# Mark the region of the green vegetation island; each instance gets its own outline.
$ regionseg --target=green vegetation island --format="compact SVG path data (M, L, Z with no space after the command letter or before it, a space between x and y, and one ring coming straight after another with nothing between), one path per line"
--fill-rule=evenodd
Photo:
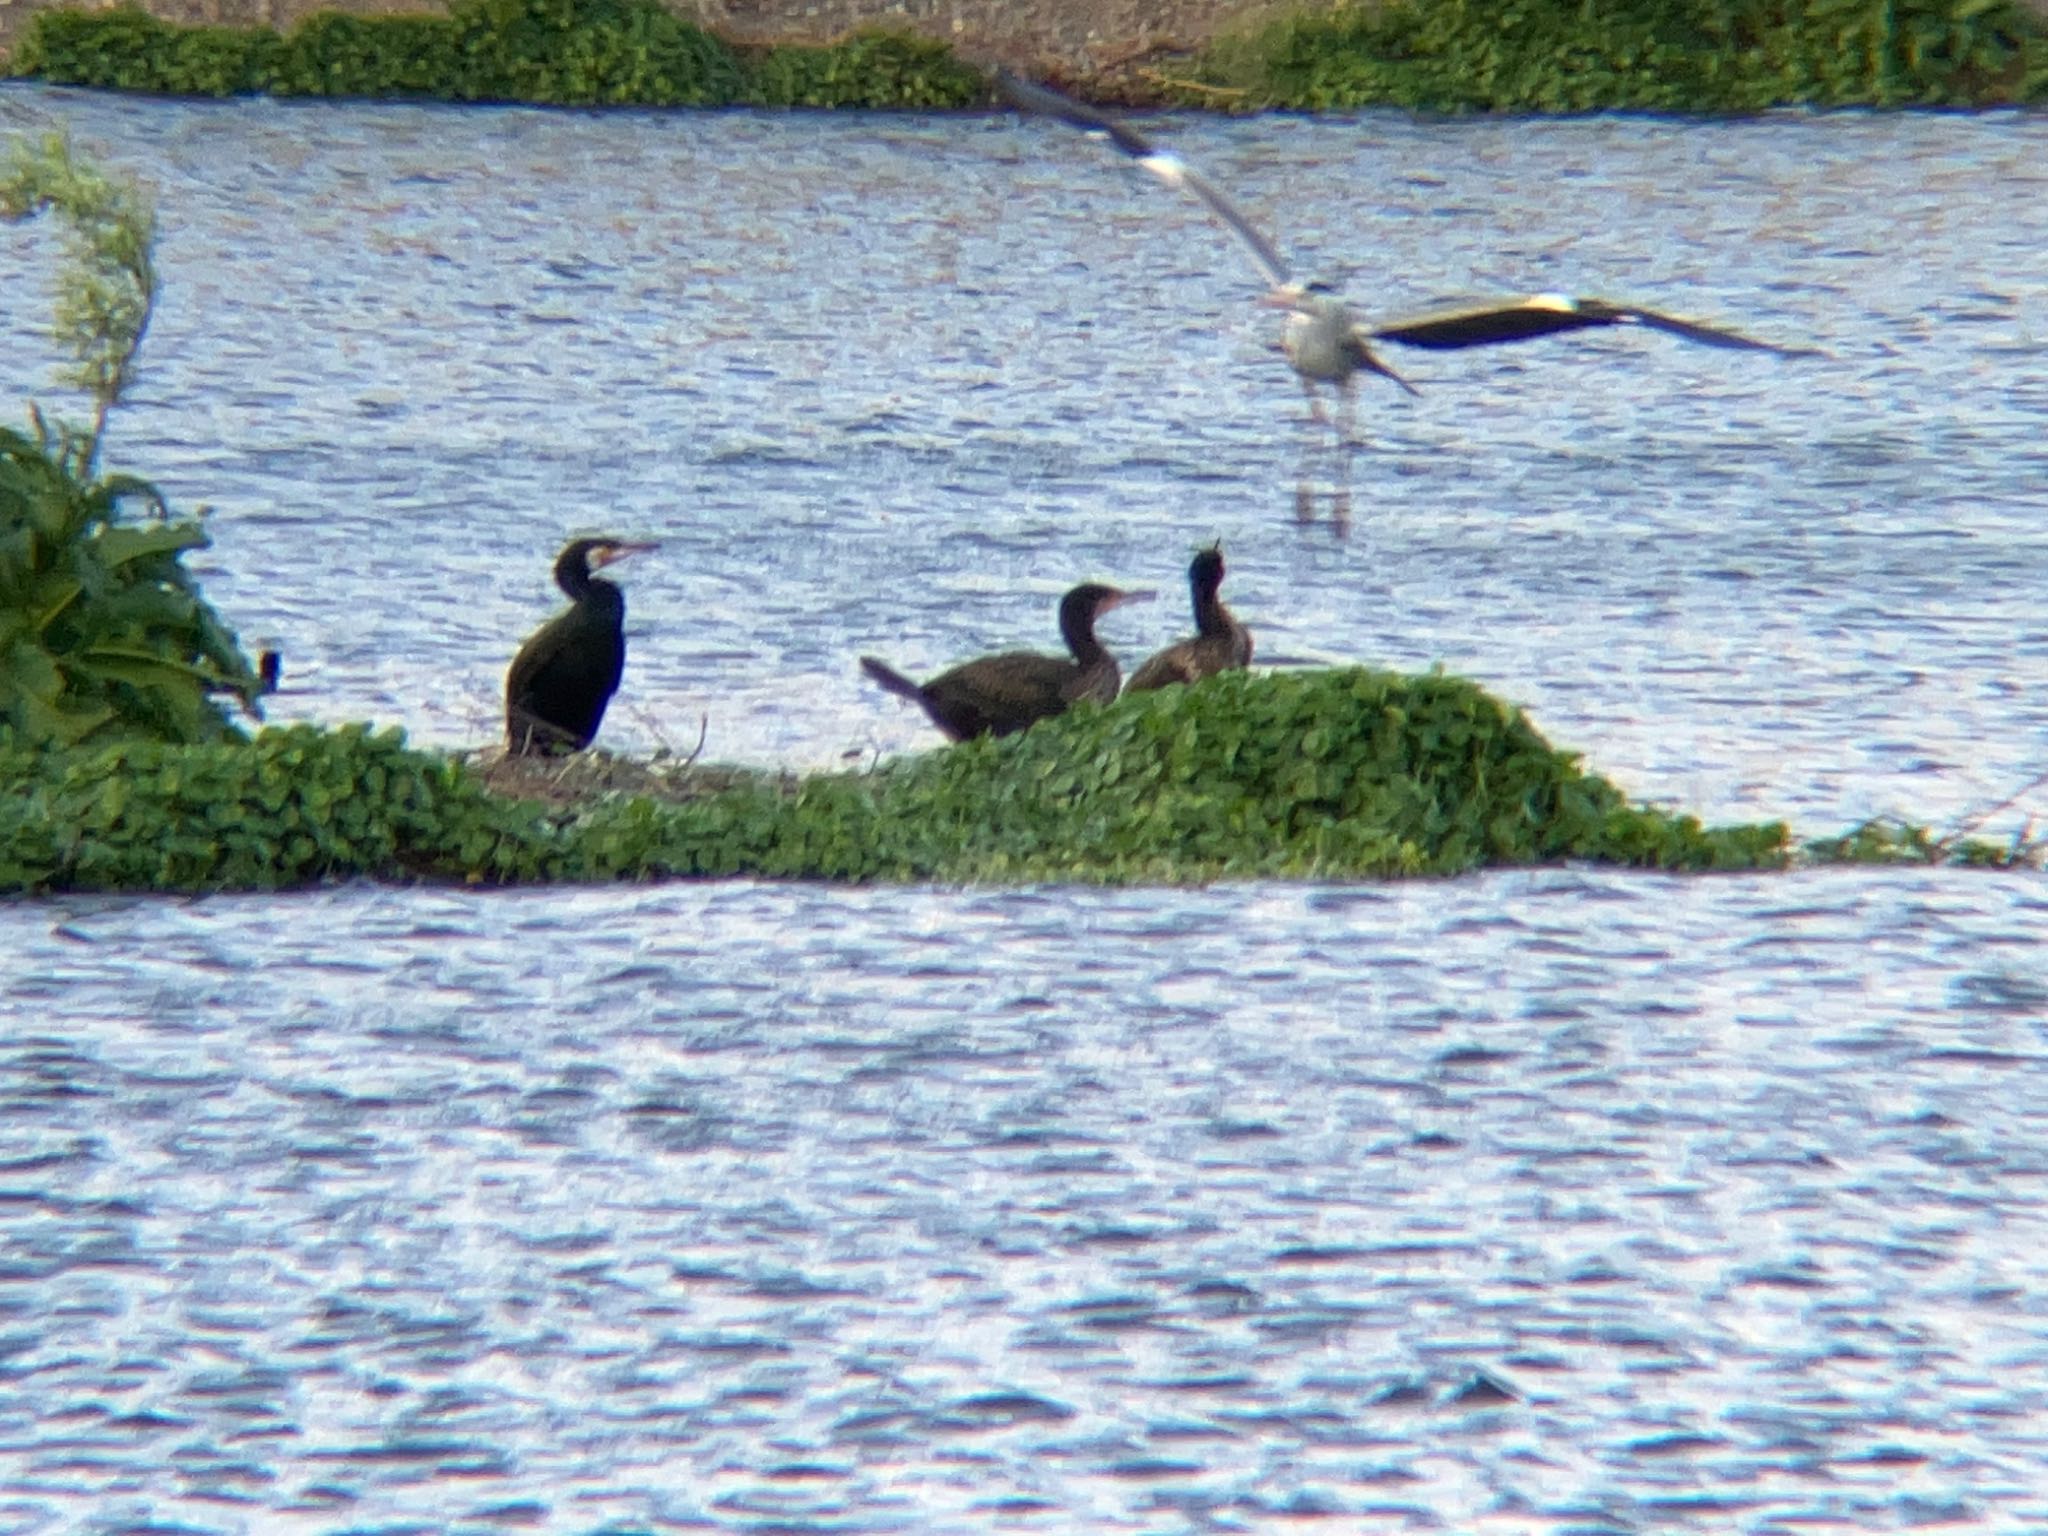
M59 138L17 146L0 168L0 223L56 215L70 236L54 332L77 361L67 377L95 402L88 424L54 421L31 403L27 431L0 426L0 892L277 890L343 879L490 884L738 877L848 881L1194 883L1236 878L1361 879L1584 861L1668 871L1771 869L1802 861L2038 864L2038 844L1996 845L1885 823L1796 847L1784 823L1706 827L1695 818L1643 806L1548 742L1518 710L1464 679L1353 667L1256 675L1241 670L1073 709L1014 736L982 738L857 772L802 775L579 754L548 756L432 753L364 723L246 731L275 675L252 662L181 562L208 539L197 521L177 517L149 481L101 468L104 425L129 382L155 297L154 212L137 188L98 171Z
M1429 114L1639 112L1742 115L1777 108L1980 108L2032 104L2048 97L2048 16L2030 0L1605 0L1412 0L1223 12L1195 41L1137 42L1105 63L1070 41L1076 25L1061 4L1018 5L1012 31L965 47L926 32L855 27L832 41L763 41L715 32L653 0L456 0L443 11L368 14L340 8L303 14L288 27L184 24L136 6L92 10L30 5L8 41L7 73L59 84L186 96L252 95L624 107L721 107L940 110L991 106L991 64L998 61L1051 77L1096 104L1162 105L1234 111L1394 108ZM820 6L787 15L793 26Z

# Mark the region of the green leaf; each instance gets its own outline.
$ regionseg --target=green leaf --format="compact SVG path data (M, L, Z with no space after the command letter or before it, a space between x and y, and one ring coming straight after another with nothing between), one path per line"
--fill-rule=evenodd
M109 570L118 570L139 559L152 556L174 555L183 551L206 546L209 541L198 523L156 524L145 527L107 527L100 530L93 539L94 551L100 563Z

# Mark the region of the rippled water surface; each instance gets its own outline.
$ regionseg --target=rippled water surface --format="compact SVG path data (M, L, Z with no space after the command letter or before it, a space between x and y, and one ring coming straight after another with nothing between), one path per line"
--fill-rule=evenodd
M1262 1529L1320 1513L1353 1530L1558 1532L2044 1529L2043 1013L2040 886L1971 876L1666 881L1556 873L1346 890L940 893L727 886L511 895L345 891L297 899L42 906L8 919L16 1023L0 1055L1 1520L9 1530L75 1530L82 1514L176 1530L696 1529L865 1531Z
M1113 616L1104 634L1129 658L1184 632L1183 570L1193 544L1225 538L1232 596L1269 657L1446 666L1495 686L1636 791L1722 816L1790 815L1821 830L1897 808L1939 821L2031 778L2047 726L2038 575L2048 563L2048 119L1807 117L1705 126L1644 120L1418 125L1397 119L1173 123L1167 130L1318 270L1386 313L1452 293L1554 289L1620 296L1826 348L1798 363L1630 334L1401 361L1424 393L1367 390L1352 538L1294 523L1302 402L1241 255L1196 208L1077 134L1017 118L562 114L236 103L193 107L8 90L18 118L56 121L160 191L164 297L138 402L116 419L111 458L216 511L209 589L248 636L280 644L299 687L281 712L384 720L450 745L493 737L509 652L558 604L547 566L566 533L594 528L660 538L665 551L632 575L630 675L604 739L624 750L693 743L705 718L711 757L808 765L930 744L929 727L859 678L853 657L875 650L916 671L993 648L1052 643L1056 594L1085 576L1162 588L1169 601ZM0 251L9 395L45 379L34 298L52 252L11 237Z
M287 899L16 904L0 910L0 1532L1339 1530L1576 1533L2048 1529L2044 882L2033 876L1827 874L1690 882L1568 871L1388 887L958 893L729 886L504 894L349 889ZM1083 139L1015 119L565 114L121 101L8 88L6 125L55 123L158 189L164 295L137 401L115 418L110 459L213 511L207 587L248 639L286 651L285 718L377 718L446 745L491 738L508 654L553 608L548 559L578 529L661 539L630 585L632 660L605 739L626 751L706 737L712 757L811 766L932 744L920 720L856 679L861 650L919 670L988 648L1050 643L1053 599L1084 575L1160 587L1175 601L1113 615L1106 636L1128 657L1176 635L1187 551L1220 535L1264 658L1446 666L1486 681L1640 796L1820 831L1884 810L1953 823L2040 773L2048 381L2048 123L2016 117L1416 124L1394 119L1167 124L1300 258L1387 314L1457 291L1564 289L1630 298L1825 349L1792 362L1620 335L1402 363L1424 393L1367 392L1351 536L1294 518L1301 403L1239 256L1199 214ZM45 389L48 230L0 239L0 386Z

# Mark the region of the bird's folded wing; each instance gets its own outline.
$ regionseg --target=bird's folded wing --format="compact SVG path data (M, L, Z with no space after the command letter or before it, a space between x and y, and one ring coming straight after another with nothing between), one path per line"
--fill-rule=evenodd
M992 714L1024 710L1055 711L1063 700L1063 686L1080 675L1080 669L1070 662L1032 652L1010 652L966 663L934 678L926 686L927 692L939 698L969 697Z
M1147 691L1175 684L1188 684L1198 680L1201 674L1195 666L1190 642L1182 642L1152 655L1133 673L1125 688L1126 692Z

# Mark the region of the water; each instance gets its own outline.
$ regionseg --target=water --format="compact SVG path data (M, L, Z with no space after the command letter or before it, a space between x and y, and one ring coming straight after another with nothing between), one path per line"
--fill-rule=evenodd
M727 885L509 894L352 888L283 899L34 902L0 910L10 1001L0 1066L0 1531L1265 1530L1533 1532L2043 1529L2043 881L1948 872L1682 880L1562 870L1383 887L961 892ZM212 513L207 587L246 636L287 652L286 718L381 718L435 744L488 740L510 650L552 610L547 561L578 528L661 538L630 587L633 654L605 740L630 751L707 734L709 756L813 767L931 744L928 727L856 679L860 650L916 668L1050 637L1053 599L1082 576L1178 589L1188 549L1220 534L1263 657L1445 666L1483 679L1640 796L1822 832L1886 809L1952 823L2038 774L2046 126L2020 117L1789 118L1741 124L1172 123L1167 132L1281 231L1290 253L1390 314L1446 291L1557 288L1627 297L1827 349L1796 364L1627 335L1417 362L1420 401L1369 391L1351 537L1292 514L1300 403L1237 254L1199 215L1087 142L1014 120L556 114L129 102L10 87L8 120L53 119L160 191L165 301L109 455ZM0 380L41 389L46 233L0 244ZM1184 628L1177 600L1111 617L1111 644L1133 658Z
M1185 632L1183 569L1195 544L1226 540L1230 596L1270 657L1445 666L1494 686L1637 793L1726 818L1790 816L1818 832L1891 810L1939 823L2010 793L2040 769L2043 532L2048 124L2021 116L1413 125L1396 119L1173 123L1170 136L1277 229L1296 259L1388 314L1448 293L1556 289L1630 298L1827 349L1798 363L1625 334L1458 356L1402 355L1424 395L1367 389L1352 538L1293 521L1302 403L1242 255L1195 206L1058 124L991 118L546 114L242 103L191 107L10 89L21 116L55 120L160 191L164 297L136 403L116 418L110 458L215 511L207 587L246 636L283 647L296 686L279 715L379 719L450 746L493 738L510 653L559 604L547 568L566 534L591 528L662 539L665 554L632 576L629 678L603 739L623 751L706 740L709 758L810 767L931 744L930 727L859 678L853 658L873 650L916 672L993 649L1053 643L1056 595L1085 577L1161 588L1168 601L1111 617L1104 636L1130 660ZM37 278L52 254L9 238L4 380L14 395L42 382Z
M293 899L67 904L13 914L17 1023L0 1059L6 1247L0 1518L16 1531L140 1522L213 1531L497 1528L687 1530L1264 1529L1291 1511L1413 1531L2037 1530L2048 1517L2043 1481L2042 894L2039 883L1954 876L1672 880L1562 872L1356 889L946 893L731 886L501 895L354 889Z

